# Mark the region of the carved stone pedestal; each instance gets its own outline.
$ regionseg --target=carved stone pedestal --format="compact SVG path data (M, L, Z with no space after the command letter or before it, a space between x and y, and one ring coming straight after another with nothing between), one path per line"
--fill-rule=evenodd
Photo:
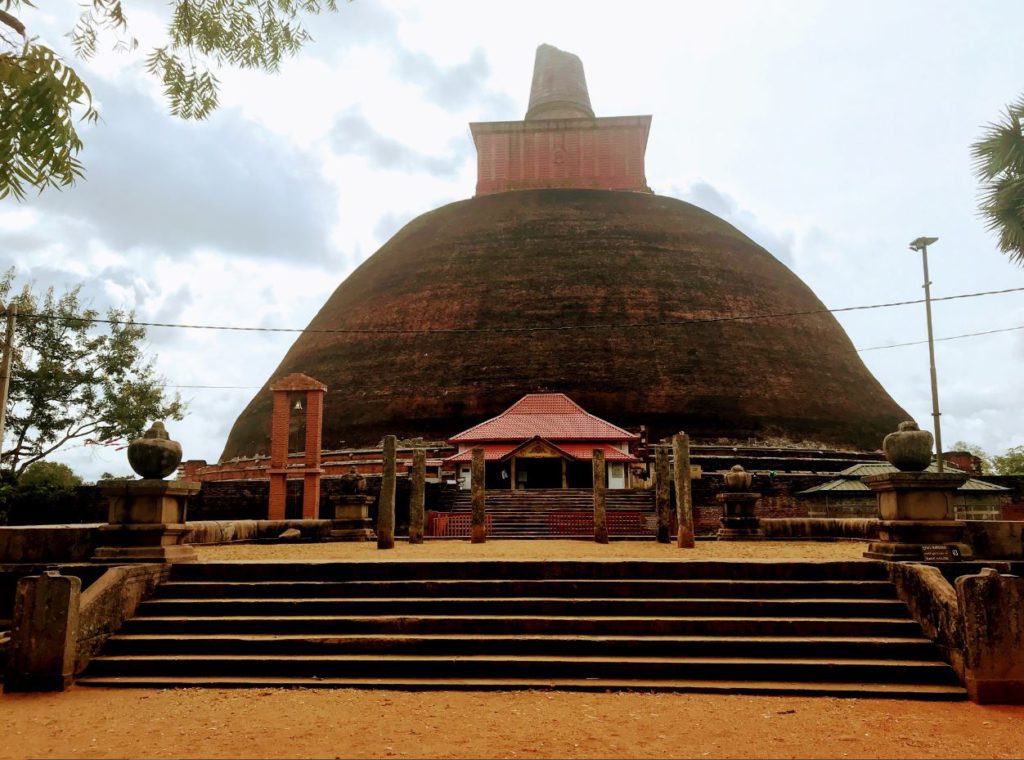
M196 558L194 548L180 543L186 529L185 522L188 497L198 493L201 486L199 482L145 479L134 481L102 481L98 484L109 505L109 524L101 527L99 545L91 560L98 562L172 562L191 561Z
M963 542L965 523L955 520L953 493L968 479L964 473L893 472L863 477L863 483L877 494L879 507L879 540L870 544L864 557L893 561L922 561L924 557L923 546L942 545L957 548L964 559L974 556L970 546Z
M369 507L374 497L360 494L349 494L336 497L332 527L330 534L331 540L338 541L370 541L376 539L372 526L372 522L369 517Z
M764 540L765 536L759 525L759 518L755 516L754 510L757 501L761 495L757 493L727 493L719 493L715 498L723 504L723 515L720 528L717 535L718 540Z

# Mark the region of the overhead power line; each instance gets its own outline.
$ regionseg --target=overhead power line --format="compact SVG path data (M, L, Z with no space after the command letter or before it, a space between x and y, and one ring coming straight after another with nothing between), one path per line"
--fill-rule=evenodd
M925 298L893 302L829 309L825 308L797 311L653 321L636 323L598 323L587 325L541 325L525 327L429 328L288 328L190 324L155 322L134 322L136 326L204 330L276 333L351 334L408 334L413 335L432 334L516 333L592 330L599 329L630 329L784 318L829 313L838 313L896 307L924 303ZM19 318L80 322L87 321L98 324L123 324L125 320L113 320L98 318L87 320L79 318L45 314L19 314ZM932 298L932 302L956 300L1024 291L1024 286L1006 289L985 291Z
M988 335L993 334L1010 332L1020 330L1024 330L1024 325L1014 327L1004 328L965 334L934 339L935 342L947 341ZM885 345L870 347L856 350L862 352L892 348L928 344L927 340L917 341Z

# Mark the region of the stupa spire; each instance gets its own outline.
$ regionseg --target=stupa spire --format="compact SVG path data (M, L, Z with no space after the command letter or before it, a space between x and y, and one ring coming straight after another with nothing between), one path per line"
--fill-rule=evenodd
M537 49L529 104L525 120L595 118L590 101L582 63L579 57L547 44L542 44Z

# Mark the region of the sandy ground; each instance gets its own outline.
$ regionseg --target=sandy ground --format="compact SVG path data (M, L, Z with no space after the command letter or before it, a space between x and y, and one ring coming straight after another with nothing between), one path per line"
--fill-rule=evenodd
M76 687L64 694L0 696L0 758L49 757L253 758L426 757L450 758L471 757L529 758L548 757L752 757L951 758L1024 756L1024 707L984 707L971 704L812 698L653 694L597 694L530 692L476 693L413 693L342 690L119 690Z
M393 550L378 550L374 542L287 544L234 544L196 547L199 561L264 560L348 560L369 561L525 559L637 559L682 560L735 559L756 560L844 560L861 559L867 545L861 542L849 541L823 542L797 541L728 542L698 541L694 549L682 550L671 544L662 544L652 541L614 541L606 545L583 540L495 540L480 545L466 541L430 541L413 546L399 540Z

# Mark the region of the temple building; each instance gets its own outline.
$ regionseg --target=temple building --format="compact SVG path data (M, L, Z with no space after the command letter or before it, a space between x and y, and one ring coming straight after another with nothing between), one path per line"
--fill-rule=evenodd
M378 446L383 435L464 444L476 424L494 425L533 394L562 394L620 431L647 429L651 440L685 429L695 442L717 443L771 440L773 444L873 452L907 415L867 370L843 329L812 291L785 265L730 224L696 206L649 191L644 158L651 127L651 116L595 117L581 63L578 57L544 44L537 51L529 105L523 120L471 124L478 166L476 196L428 212L408 223L341 283L233 425L221 461L270 452L271 383L294 372L324 382L323 445L327 450ZM510 486L560 482L563 461L566 483L584 477L582 458L558 454L550 465L507 449L492 463L500 479L499 461L508 463ZM537 449L571 445L538 431ZM524 444L523 440L479 440L490 447Z
M470 465L473 448L482 448L485 457L486 489L544 489L589 488L593 487L592 464L594 450L599 449L605 455L607 488L624 489L629 483L627 465L639 463L639 459L630 453L630 446L640 440L638 436L590 414L563 394L529 394L495 417L451 437L448 442L458 447L458 452L444 461L456 472L459 487L464 490L470 488Z

